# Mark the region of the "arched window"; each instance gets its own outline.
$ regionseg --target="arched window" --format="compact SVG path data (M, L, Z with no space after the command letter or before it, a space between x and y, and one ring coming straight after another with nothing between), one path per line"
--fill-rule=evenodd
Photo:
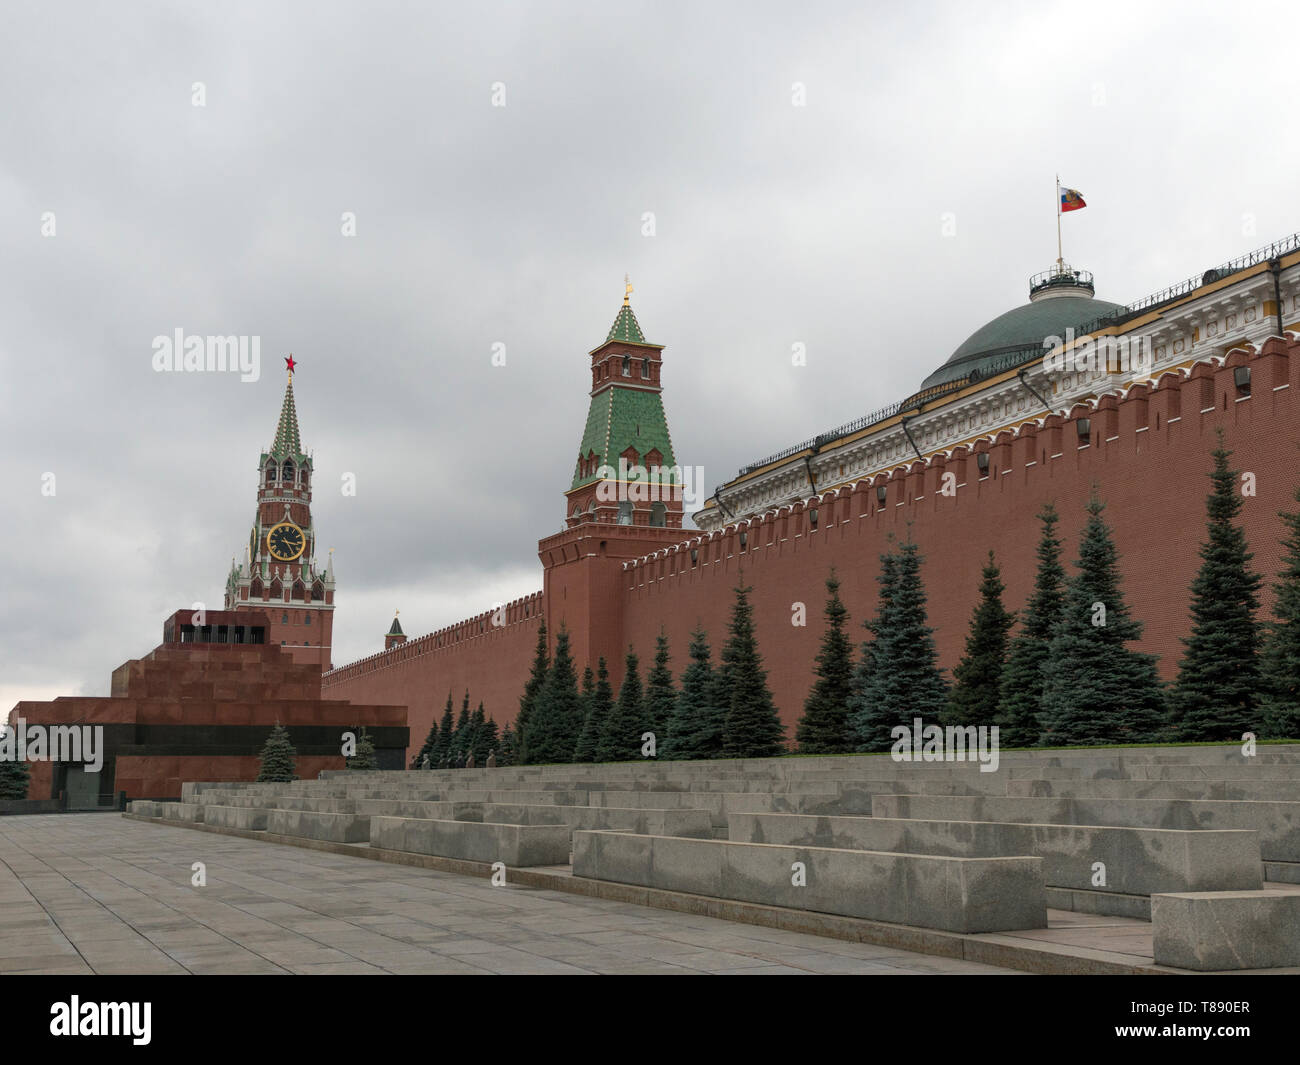
M308 467L304 466L300 472L300 488L307 489L309 485L309 481L310 471Z
M282 614L282 624L289 624L289 616L287 612Z
M251 598L262 598L264 594L264 589L260 578L254 578L251 584L250 591Z
M276 475L277 467L273 461L267 464L265 473L266 483L269 485L273 484L276 480Z
M651 364L649 358L644 358L642 361L641 376L643 380L649 380L651 375Z
M304 612L304 616L303 621L304 625L309 626L311 625L311 616L310 612Z
M666 527L667 506L661 502L656 502L652 504L650 514L650 525L653 527Z
M623 501L619 505L617 524L622 525L633 525L633 504L629 501Z
M294 581L292 588L292 600L303 601L305 593L305 586L300 579Z
M293 463L286 459L283 464L282 468L281 479L283 482L292 483L294 480L295 472Z
M622 360L622 376L627 377L631 377L631 359L625 355Z

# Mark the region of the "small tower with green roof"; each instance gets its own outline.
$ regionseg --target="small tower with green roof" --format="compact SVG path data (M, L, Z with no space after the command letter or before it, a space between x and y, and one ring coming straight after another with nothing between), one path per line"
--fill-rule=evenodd
M566 493L566 526L571 527L588 522L647 527L682 528L682 478L675 457L662 400L662 345L651 343L646 338L630 305L631 284L625 284L624 301L604 341L590 352L592 381L591 399L570 489Z

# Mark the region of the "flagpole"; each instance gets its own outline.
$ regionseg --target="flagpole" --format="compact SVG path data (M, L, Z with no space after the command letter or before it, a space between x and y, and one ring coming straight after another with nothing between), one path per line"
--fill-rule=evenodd
M1058 237L1058 273L1063 267L1063 256L1061 236L1061 199L1059 177L1059 173L1056 177L1056 206Z

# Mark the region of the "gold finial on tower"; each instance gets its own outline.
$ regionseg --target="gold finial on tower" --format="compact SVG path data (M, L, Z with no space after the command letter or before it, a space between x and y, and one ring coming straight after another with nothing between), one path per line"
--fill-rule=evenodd
M630 284L629 275L625 274L625 288L624 305L628 305L630 295L634 290L632 285Z

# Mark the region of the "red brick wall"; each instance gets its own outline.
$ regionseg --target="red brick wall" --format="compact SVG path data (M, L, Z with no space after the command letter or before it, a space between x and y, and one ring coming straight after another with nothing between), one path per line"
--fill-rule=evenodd
M1034 518L1044 501L1056 502L1068 573L1072 573L1090 489L1096 482L1120 552L1125 596L1134 615L1146 625L1142 649L1159 654L1161 673L1172 678L1190 625L1188 587L1199 564L1215 426L1223 426L1234 469L1255 473L1257 496L1245 499L1242 517L1257 568L1270 584L1277 571L1284 529L1277 513L1291 508L1298 483L1294 395L1300 387L1300 343L1291 357L1253 358L1252 398L1237 403L1231 368L1200 368L1190 381L1166 377L1158 390L1134 389L1126 400L1103 399L1097 410L1078 408L1063 422L1053 419L1035 433L1002 434L991 450L990 477L979 481L974 457L897 472L885 507L877 507L874 484L841 490L818 504L818 529L810 532L806 507L799 503L774 520L748 524L746 550L740 551L738 529L701 542L699 567L691 567L687 550L624 572L623 635L646 661L661 623L669 632L676 673L684 668L689 632L699 619L709 632L716 659L722 644L739 569L754 590L756 628L771 687L791 738L809 687L823 626L824 578L834 564L857 642L864 635L860 623L875 611L879 558L889 535L914 537L922 549L930 616L943 667L950 670L961 657L986 553L993 547L1007 587L1005 603L1020 610L1032 590L1041 524ZM951 498L937 492L945 467L966 484ZM1074 417L1091 418L1091 446L1080 450ZM808 626L792 626L792 603L806 604Z
M496 721L499 731L516 717L523 684L530 670L536 644L541 597L540 593L501 608L504 624L494 625L492 612L405 643L327 674L323 682L324 698L355 701L381 692L383 704L407 706L411 746L407 753L407 763L423 744L432 722L441 719L449 691L453 699L453 715L458 717L465 691L469 690L472 712L482 700L486 713Z
M886 505L877 505L875 487L884 477L822 496L814 531L805 503L713 536L701 535L698 566L690 564L690 541L671 531L579 526L541 541L539 553L546 568L543 604L552 635L562 621L571 631L578 669L604 654L615 686L621 681L625 646L633 643L645 669L662 625L669 635L676 674L685 667L689 632L699 622L708 630L717 662L740 569L753 589L757 632L774 696L791 739L810 684L823 624L824 578L834 564L857 642L863 619L875 612L879 557L890 535L915 538L925 557L923 572L942 667L950 671L962 653L984 559L992 547L1005 579L1007 607L1020 610L1032 589L1040 524L1034 516L1047 500L1056 503L1068 572L1072 571L1090 489L1097 484L1120 554L1127 604L1146 628L1142 649L1159 654L1162 674L1173 677L1189 625L1189 585L1199 564L1215 427L1223 427L1235 470L1255 473L1257 495L1246 499L1242 517L1258 570L1270 584L1278 569L1283 529L1277 512L1295 508L1297 412L1292 398L1300 389L1300 343L1270 342L1258 358L1234 352L1224 367L1198 366L1188 380L1166 374L1155 391L1143 386L1044 422L942 458L893 471ZM457 706L467 684L475 706L480 696L501 725L513 718L533 654L535 618L526 624L388 663L382 655L336 672L347 679L326 682L327 697L410 705L411 740L417 749L450 686ZM666 556L623 568L630 537L650 533L641 551L673 543ZM1252 396L1240 402L1232 378L1237 363L1253 367ZM1090 418L1089 446L1080 450L1076 419ZM939 494L943 472L956 474L956 496ZM806 607L807 626L792 626L793 603ZM989 476L981 481L975 455L990 453ZM597 532L610 543L603 553L590 537ZM1266 590L1262 618L1272 597Z

